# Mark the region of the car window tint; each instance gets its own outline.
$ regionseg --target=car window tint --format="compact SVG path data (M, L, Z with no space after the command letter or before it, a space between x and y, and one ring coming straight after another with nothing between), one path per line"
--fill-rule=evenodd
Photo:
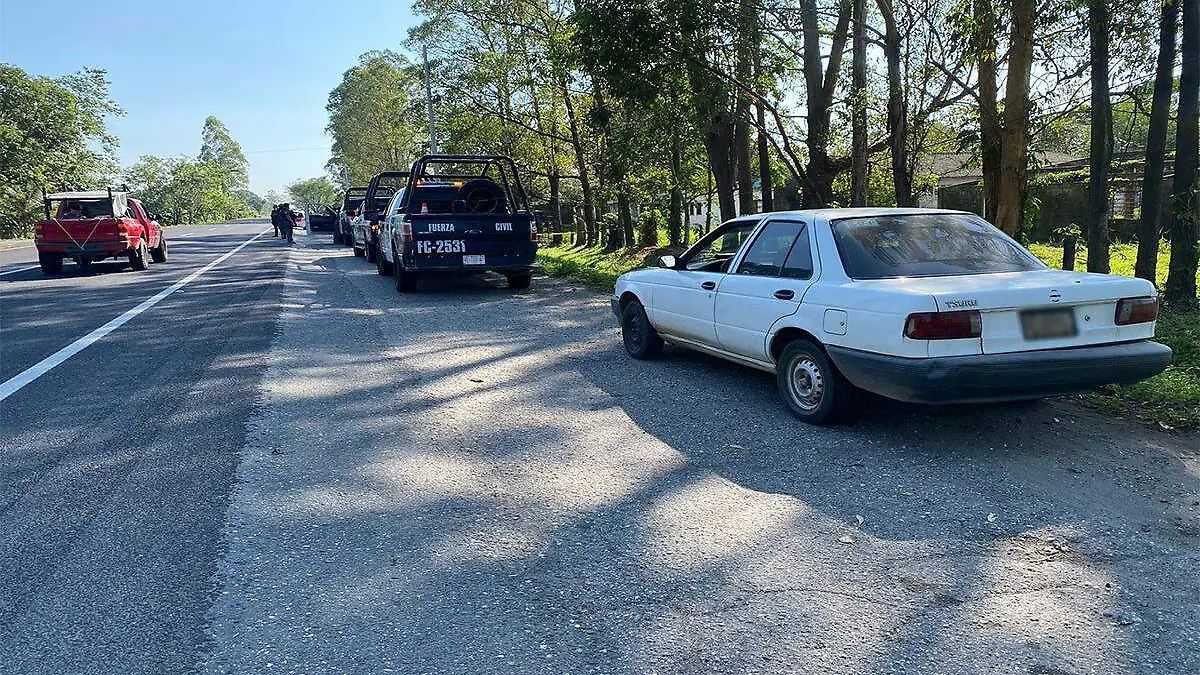
M781 271L799 231L799 225L795 222L775 221L767 224L748 250L737 272L742 275L771 276L780 276Z
M1040 261L997 229L976 216L968 214L935 213L931 214L907 214L839 219L831 223L839 254L848 275L856 279L960 275L1033 270L1046 267Z
M801 223L799 234L789 253L781 271L781 276L796 279L811 279L813 272L813 263L808 229Z
M727 266L753 230L757 223L753 221L739 223L730 229L716 232L700 242L694 251L689 251L685 264L687 270L702 271L714 271L723 272L727 270Z

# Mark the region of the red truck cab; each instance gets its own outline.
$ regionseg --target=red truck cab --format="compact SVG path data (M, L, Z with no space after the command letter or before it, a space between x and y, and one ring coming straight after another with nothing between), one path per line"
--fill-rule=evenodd
M96 261L111 258L127 257L132 268L139 271L147 269L150 262L167 262L167 245L162 226L148 214L140 201L129 197L126 192L106 190L46 194L43 199L46 218L35 225L35 242L42 272L47 275L61 272L64 259L71 258L78 266L85 267Z

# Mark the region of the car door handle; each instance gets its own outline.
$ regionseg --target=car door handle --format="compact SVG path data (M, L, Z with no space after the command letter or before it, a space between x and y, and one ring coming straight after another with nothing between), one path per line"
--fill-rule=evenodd
M774 297L781 300L792 300L795 294L793 290L789 289L782 289L774 292Z
M713 281L706 281L701 284L702 288L706 290L714 290L716 287L716 283Z

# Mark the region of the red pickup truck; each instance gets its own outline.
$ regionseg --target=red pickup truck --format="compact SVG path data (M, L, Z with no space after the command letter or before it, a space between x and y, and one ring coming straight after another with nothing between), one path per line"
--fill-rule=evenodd
M132 268L139 271L147 269L149 262L167 262L167 243L161 225L148 215L140 201L129 197L127 193L109 189L97 191L67 192L44 195L45 219L35 225L35 242L42 272L47 275L61 272L64 259L69 257L82 267L107 258L127 257Z

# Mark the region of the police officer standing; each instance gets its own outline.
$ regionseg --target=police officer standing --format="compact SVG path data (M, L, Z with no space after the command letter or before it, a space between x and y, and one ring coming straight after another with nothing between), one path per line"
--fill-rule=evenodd
M271 213L271 220L274 230L273 237L280 237L280 214L281 204L275 204Z
M286 239L289 244L293 243L293 230L295 223L294 216L289 203L283 203L280 209L280 221L281 235Z

